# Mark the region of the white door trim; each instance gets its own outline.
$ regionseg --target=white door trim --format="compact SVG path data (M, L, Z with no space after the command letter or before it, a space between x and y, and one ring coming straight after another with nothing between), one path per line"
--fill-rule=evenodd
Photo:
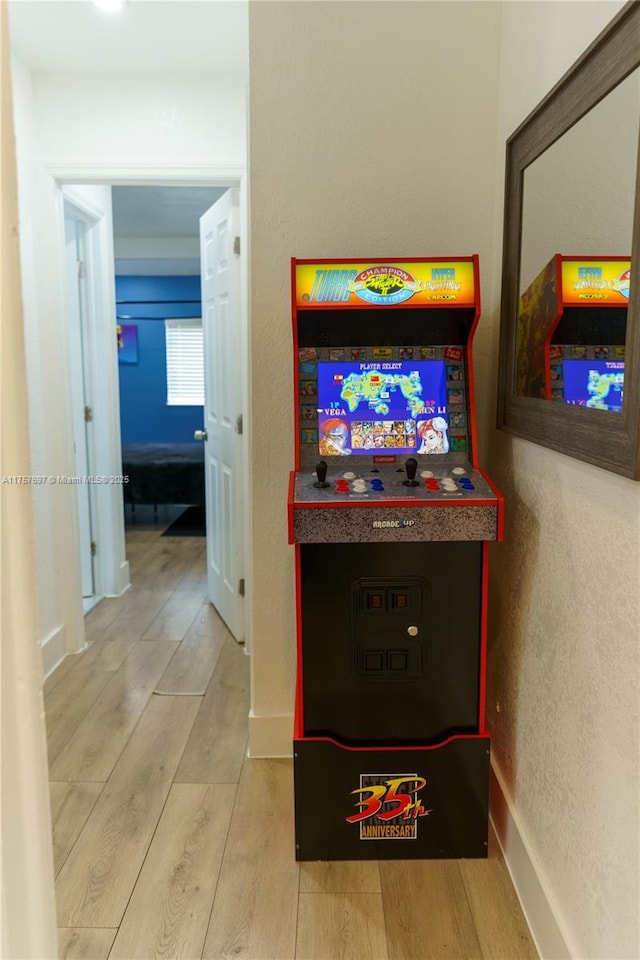
M211 167L198 165L184 166L119 165L85 164L74 165L64 164L47 164L44 169L51 176L61 184L145 185L143 184L166 185L238 186L243 187L247 177L246 167L242 165L231 165Z
M92 454L96 476L118 476L121 472L119 397L117 362L117 349L114 331L115 321L115 295L109 274L108 253L112 248L112 231L110 219L70 186L57 185L63 201L63 217L65 207L86 224L85 247L87 277L86 300L87 323L91 328L87 365L92 388L94 439ZM122 487L116 484L96 486L94 493L94 536L98 549L94 562L95 597L119 595L129 587L129 566L125 556ZM79 557L80 544L73 529L73 548Z
M252 502L250 481L252 468L251 443L251 414L249 377L250 363L249 268L249 218L247 169L245 165L206 166L192 165L60 164L47 164L44 168L61 192L64 186L66 196L72 195L71 184L132 185L173 185L234 186L239 189L241 234L244 246L241 257L241 342L244 359L242 378L243 427L243 499L244 557L249 560L252 541ZM117 423L117 440L110 451L110 462L120 468L121 456L117 378L109 412L110 424ZM252 633L252 599L251 564L247 562L245 570L245 599L246 603L245 650L249 653ZM59 216L63 231L63 206L61 202ZM128 564L127 569L120 572L128 585ZM78 552L80 547L76 541L73 548ZM112 518L112 536L114 522Z
M93 475L93 425L91 418L87 424L86 409L93 407L91 357L90 348L93 324L88 308L86 291L87 235L90 225L78 215L75 208L65 198L64 205L65 233L65 274L67 330L69 340L72 395L72 413L76 470L77 476ZM86 482L76 485L76 500L81 547L80 566L81 564L83 606L94 602L101 592L97 568L90 546L96 535L96 523L94 501L95 485Z

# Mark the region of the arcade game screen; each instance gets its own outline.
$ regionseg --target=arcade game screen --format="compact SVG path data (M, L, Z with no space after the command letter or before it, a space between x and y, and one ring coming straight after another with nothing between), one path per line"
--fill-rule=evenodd
M445 362L440 360L411 361L318 363L318 445L321 456L374 455L382 453L395 454L444 454L449 452L449 421L447 399Z
M624 375L624 361L616 361L581 359L563 360L564 401L571 404L617 412L622 411Z

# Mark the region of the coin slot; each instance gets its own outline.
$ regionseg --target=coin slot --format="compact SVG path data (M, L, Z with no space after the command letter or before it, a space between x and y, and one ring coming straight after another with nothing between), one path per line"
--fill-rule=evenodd
M368 591L366 594L366 606L368 610L380 610L385 607L384 594L381 592Z

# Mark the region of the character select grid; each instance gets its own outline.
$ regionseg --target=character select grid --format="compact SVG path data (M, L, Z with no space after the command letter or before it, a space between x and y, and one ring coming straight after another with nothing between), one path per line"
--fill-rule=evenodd
M300 441L305 446L314 445L323 456L334 456L352 452L383 452L403 454L456 452L465 454L468 450L468 432L463 351L459 346L424 346L420 347L347 347L333 348L305 347L298 350L299 379ZM426 361L440 361L443 369L443 380L438 399L446 413L435 420L426 413L404 416L383 416L384 404L362 402L363 417L356 419L348 418L348 425L340 423L338 417L325 417L319 407L319 364L349 364L355 362L371 365L371 370L363 372L363 376L375 377L379 366L384 374L385 364L400 366L410 375L412 361L421 366ZM437 425L445 430L447 449L441 449L443 431L433 429L435 422L443 419ZM411 414L411 401L409 397L407 413Z

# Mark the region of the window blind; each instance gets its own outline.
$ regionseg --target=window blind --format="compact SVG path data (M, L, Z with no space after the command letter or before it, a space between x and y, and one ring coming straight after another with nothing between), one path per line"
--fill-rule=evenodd
M167 386L167 405L204 405L204 361L202 321L198 319L165 319Z

